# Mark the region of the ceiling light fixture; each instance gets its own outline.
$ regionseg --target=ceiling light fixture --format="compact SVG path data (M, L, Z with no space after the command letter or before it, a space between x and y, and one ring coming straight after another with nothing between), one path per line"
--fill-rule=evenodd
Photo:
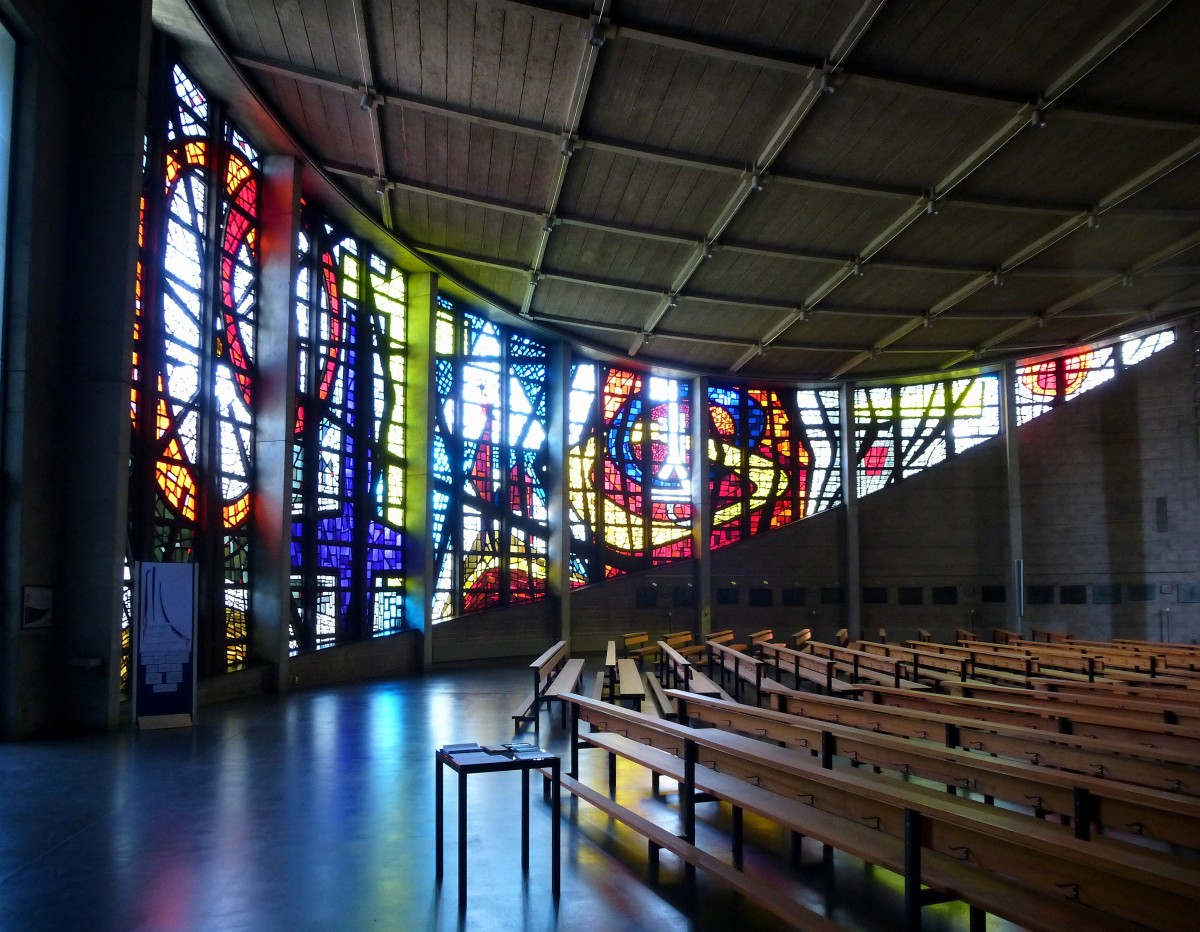
M1030 112L1029 124L1031 128L1040 129L1045 127L1044 112L1040 107L1036 107Z
M575 150L572 140L568 137L563 139L560 151L562 156L569 159L573 156Z
M543 231L546 233L551 233L556 225L556 218L551 214L546 217L543 224Z
M993 274L993 285L999 287L1004 285L1004 274L1002 270L996 269Z
M651 339L651 335L649 331L641 331L642 345L645 346L649 345Z
M1122 287L1127 288L1131 288L1133 285L1133 277L1130 272L1126 272L1123 276L1122 281Z
M833 83L831 75L829 71L823 71L819 83L819 92L824 95L830 95L834 94L836 89Z
M593 23L589 32L588 41L594 47L598 48L602 47L606 39L604 27L599 23Z
M750 185L750 189L751 193L760 193L765 189L762 181L761 174L756 173L751 176Z
M375 94L368 87L361 96L359 105L361 110L368 112L381 105L382 99L379 95Z
M931 313L927 312L923 318L923 327L927 329L932 327L934 319L934 317Z
M703 244L703 250L701 256L701 260L704 261L711 260L714 254L711 242L705 241Z
M765 353L765 348L764 343L760 342L756 344L756 355L762 357Z
M937 199L933 195L929 195L926 201L925 210L926 215L937 216L939 213L939 204Z
M1100 225L1099 222L1099 216L1095 208L1089 210L1086 225L1088 229L1098 229Z
M852 272L855 277L861 277L863 274L863 267L860 257L855 257Z

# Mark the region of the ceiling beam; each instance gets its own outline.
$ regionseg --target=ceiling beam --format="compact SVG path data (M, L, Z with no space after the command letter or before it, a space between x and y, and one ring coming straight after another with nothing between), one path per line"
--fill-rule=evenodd
M402 93L391 89L375 88L375 96L381 107L401 107L498 131L528 136L548 142L561 143L562 133L550 125L493 116L481 111ZM693 170L744 177L751 166L733 162L600 137L576 135L573 150L588 149ZM840 194L909 201L928 196L928 191L827 176L812 176L799 173L772 171L761 176L772 183ZM969 196L958 197L943 193L938 198L940 205L1003 212L1067 216L1073 215L1089 206L1079 204L1014 201L1010 199ZM236 63L252 69L352 95L363 95L365 84L240 53L235 58ZM1200 119L1187 122L1175 121L1162 125L1170 129L1200 129ZM1171 211L1145 210L1138 216L1189 219L1198 212L1190 211L1187 218L1171 217ZM1066 111L1057 110L1057 116L1064 116ZM769 153L775 145L767 145Z
M1032 109L1052 104L1076 83L1102 63L1113 51L1143 28L1171 0L1147 0L1112 28L1103 34L1081 55L1073 61L1048 85L1035 103L1023 105L935 185L929 194L936 198L949 191L984 164L1029 125L1029 113ZM1141 173L1097 205L1097 210L1102 210L1155 180L1195 154L1194 146L1200 145L1199 138L1178 152ZM859 354L832 372L831 378L839 378L939 313L950 305L944 300L928 313L877 341L866 355ZM1086 215L1079 220L1067 220L1001 265L996 271L1002 273L1012 266L1018 265L1068 234L1088 219ZM987 276L980 277L957 290L952 297L956 302L984 285ZM876 251L888 242L881 235L871 245ZM897 234L908 225L895 222L889 227ZM874 253L864 249L864 260ZM806 308L815 302L805 299ZM1130 194L1118 194L1130 188Z
M554 218L571 159L574 155L579 124L592 81L600 49L605 42L598 29L606 14L608 0L594 0L590 28L586 30L582 28L585 21L581 21L580 36L582 40L582 51L577 68L576 76L561 124L560 160L546 196L544 207L546 220L539 235L531 263L531 273L522 302L521 317L529 316L540 275L540 271L554 226Z
M1048 307L1038 317L1027 318L980 342L975 349L976 353L983 352L1044 321L1048 321L1081 303L1105 291L1122 284L1127 275L1136 276L1161 264L1182 253L1200 246L1200 231L1196 231L1155 252L1136 263L1128 272L1111 276L1080 290ZM944 364L942 368L951 368L963 360L957 357Z
M379 102L375 95L375 81L368 38L369 30L366 23L362 0L348 0L354 21L356 46L358 51L364 88L360 106L368 115L376 171L377 193L383 225L390 231L394 228L394 224L388 188L386 184L387 167L383 148L379 109Z
M802 71L806 80L794 98L792 104L776 126L754 161L752 173L744 186L740 185L733 193L706 234L705 239L709 247L716 242L743 207L749 197L763 190L763 177L823 96L821 78L828 78L827 62L806 61L807 68ZM856 47L884 5L885 0L864 0L858 7L831 51L830 61L840 62ZM699 266L700 262L692 262L683 270L676 290L681 290ZM654 330L664 313L665 309L647 322L646 331ZM743 356L730 371L736 371L749 357ZM760 341L754 349L755 354L763 351Z

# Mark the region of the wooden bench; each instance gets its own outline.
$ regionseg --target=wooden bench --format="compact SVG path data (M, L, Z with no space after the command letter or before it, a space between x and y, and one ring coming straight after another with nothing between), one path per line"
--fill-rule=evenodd
M624 657L641 659L647 656L653 656L657 654L657 646L650 642L649 633L645 631L623 634Z
M857 641L852 644L853 649L868 653L872 653L897 660L907 668L906 673L907 678L919 682L927 681L943 689L946 684L968 681L969 659L964 657L952 657L911 647L867 641ZM992 685L980 681L980 685Z
M901 738L843 724L805 719L779 712L668 690L667 695L689 722L703 722L820 755L824 767L840 760L853 766L870 765L901 779L916 777L944 784L949 789L1006 802L1039 817L1053 813L1069 821L1075 837L1089 839L1096 830L1110 838L1134 844L1143 837L1200 851L1200 799L1099 778L976 753L917 738Z
M653 672L647 671L644 675L649 696L653 705L661 717L671 720L676 719L676 711L674 703L668 697L659 679Z
M583 660L569 660L567 642L561 639L529 665L532 675L533 683L531 691L524 696L519 705L515 707L511 715L518 730L526 723L532 721L537 731L542 703L550 699L561 699L561 693L574 692L582 674ZM547 691L561 674L565 678L550 698L546 696Z
M816 912L799 900L781 893L776 885L762 882L677 834L662 827L570 775L561 775L560 782L562 788L646 838L652 874L657 871L660 850L667 850L685 862L716 878L747 899L755 903L789 927L817 932L836 932L842 927ZM602 735L589 735L599 748L620 736ZM671 757L664 752L658 751L663 758Z
M567 693L576 692L583 675L584 661L578 658L568 658L552 678L543 693L540 701L548 706L555 701L559 701L562 720L565 727L566 706L562 702L562 696Z
M617 661L617 682L614 701L621 703L631 703L633 708L639 708L646 694L641 672L634 658L622 658Z
M818 657L811 653L792 649L780 644L764 644L760 646L760 655L765 662L774 662L776 677L780 677L785 669L792 674L796 689L800 688L802 682L807 683L828 695L853 696L859 692L859 687L836 678L837 666L836 662L830 659Z
M572 713L573 735L580 721L588 721L599 734L581 736L608 751L670 774L681 782L680 803L684 840L695 844L696 790L873 863L904 876L905 912L910 928L918 928L923 904L953 898L1036 929L1129 927L1134 922L1181 930L1200 903L1200 864L1122 845L1120 851L1079 840L1035 819L932 789L873 775L823 768L806 753L711 728L693 729L577 697ZM573 753L569 776L578 776L578 751ZM944 896L936 900L922 891L922 882ZM741 812L735 812L734 828L741 824Z
M719 696L729 698L722 689L687 659L664 641L661 645L660 676L664 682L670 681L674 686L703 695Z
M804 628L792 635L793 647L798 650L803 649L812 639L812 633L810 628Z
M1200 768L1194 756L1077 735L1060 735L1057 730L983 721L965 717L819 695L776 686L765 690L776 710L891 735L935 741L951 747L1124 782L1194 796L1200 795Z
M925 685L915 680L907 678L901 663L892 658L853 649L847 646L832 645L813 641L809 645L809 649L814 655L833 660L852 683L867 681L877 684L914 689L926 689Z
M758 659L734 649L725 644L708 641L710 677L714 669L720 671L720 680L719 684L722 689L726 688L726 674L732 674L732 686L734 699L740 700L742 684L747 683L754 688L755 705L761 704L763 663Z
M616 640L609 640L607 643L604 665L605 684L609 698L613 696L615 685L617 657Z
M878 704L911 709L918 711L965 717L981 722L1001 723L1054 732L1060 735L1085 736L1128 746L1130 755L1145 754L1148 749L1184 756L1178 759L1193 759L1200 763L1200 731L1194 728L1167 724L1159 720L1123 715L1119 712L1083 707L1072 708L1038 699L1026 691L1027 698L1011 697L1004 701L994 697L980 698L923 693L884 687L866 687L863 696Z

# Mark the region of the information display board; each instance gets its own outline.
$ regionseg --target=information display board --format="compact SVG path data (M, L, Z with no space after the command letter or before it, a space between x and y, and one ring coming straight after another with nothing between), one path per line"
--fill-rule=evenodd
M134 721L139 729L192 726L196 713L196 566L191 564L142 562L136 565L134 596L133 679L132 688Z

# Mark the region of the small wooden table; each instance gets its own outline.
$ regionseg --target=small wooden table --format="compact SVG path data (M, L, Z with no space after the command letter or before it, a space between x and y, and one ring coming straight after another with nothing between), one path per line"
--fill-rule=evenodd
M436 790L436 881L440 886L443 876L444 829L443 824L443 766L448 767L458 774L458 903L460 912L465 911L467 887L467 778L470 774L518 770L522 773L521 847L522 853L522 873L529 874L529 772L547 766L551 769L552 861L552 894L556 901L560 893L560 758L536 746L525 744L512 744L486 748L477 744L453 744L437 749L435 756Z

